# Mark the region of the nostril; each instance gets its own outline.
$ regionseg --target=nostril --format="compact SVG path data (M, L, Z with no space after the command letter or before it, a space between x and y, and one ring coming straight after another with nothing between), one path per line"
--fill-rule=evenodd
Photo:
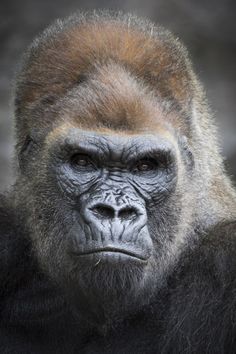
M137 219L139 214L137 209L133 207L127 206L119 210L116 210L119 208L115 208L106 204L99 203L89 208L90 210L97 218L105 220L111 220L116 218L117 217L122 221L129 220L133 220Z
M118 212L118 217L123 220L129 220L133 219L137 217L137 212L135 208L130 207L126 207L122 209Z
M113 219L115 216L115 212L113 208L109 206L101 204L95 206L90 209L97 217L104 219Z

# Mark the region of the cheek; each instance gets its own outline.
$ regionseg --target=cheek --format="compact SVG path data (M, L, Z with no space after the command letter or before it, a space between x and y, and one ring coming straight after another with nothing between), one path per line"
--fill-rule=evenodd
M164 201L175 192L176 187L177 183L177 174L172 172L169 173L165 172L160 173L155 176L155 174L152 178L148 178L144 176L138 178L134 176L130 181L130 182L144 199L148 202L152 202L156 204L158 210L158 205Z
M64 208L63 203L56 205L54 207L55 212L51 213L50 220L47 218L48 213L41 214L41 221L35 225L32 234L32 241L37 254L37 258L42 268L51 274L53 278L57 278L57 274L62 274L70 263L69 252L73 233L74 217L72 211Z
M148 228L152 239L154 243L154 248L156 252L160 255L164 255L176 242L178 237L179 231L179 225L181 225L182 207L181 198L179 198L174 194L167 199L162 203L158 203L153 202L147 205L148 219Z

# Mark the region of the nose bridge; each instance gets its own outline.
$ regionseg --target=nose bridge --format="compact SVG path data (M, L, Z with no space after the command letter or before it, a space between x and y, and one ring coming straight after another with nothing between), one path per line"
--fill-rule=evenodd
M107 190L104 194L104 198L103 202L109 204L107 205L112 205L112 206L117 212L125 205L129 205L130 203L130 198L128 193L129 192L124 189L119 188L121 187L116 188L112 187L114 188Z

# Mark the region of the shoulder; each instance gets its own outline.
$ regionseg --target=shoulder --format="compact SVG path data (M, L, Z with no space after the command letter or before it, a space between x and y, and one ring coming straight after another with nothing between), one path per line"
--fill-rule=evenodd
M24 273L28 256L28 242L24 235L23 228L20 223L16 213L9 200L4 196L0 196L0 277L1 289L5 291L18 280L19 280Z
M227 320L232 322L232 315L236 319L236 299L235 295L236 291L236 222L227 222L216 226L210 230L205 234L200 235L195 245L186 250L182 255L175 270L168 280L168 284L172 301L174 305L179 304L184 314L187 310L195 316L198 312L199 320L206 319L212 322L217 313L219 321L222 314L227 315Z
M224 250L227 251L235 251L236 249L236 220L232 221L231 221L220 223L208 231L202 239L202 242L200 242L201 247L211 247Z
M205 235L199 237L199 244L193 252L195 254L194 258L194 262L202 263L202 266L207 269L211 269L212 274L214 273L217 278L227 281L227 279L231 281L236 279L235 275L236 273L236 221L226 222L217 225L206 233Z
M169 333L168 338L163 344L166 348L166 352L169 352L175 348L176 352L189 352L189 348L192 348L191 352L206 352L206 348L215 348L215 353L234 353L236 342L236 327L235 329L236 318L236 222L230 222L218 225L204 235L200 235L194 247L189 247L182 255L175 270L170 278L168 282L168 293L166 299L167 306L165 312L165 319L166 333Z
M217 288L229 286L236 286L236 221L232 221L219 224L205 233L198 235L196 242L183 253L180 259L178 268L177 277L178 279L188 279L189 283L189 277L194 281L201 282L202 284L206 281L207 284L214 286L214 283L217 284Z

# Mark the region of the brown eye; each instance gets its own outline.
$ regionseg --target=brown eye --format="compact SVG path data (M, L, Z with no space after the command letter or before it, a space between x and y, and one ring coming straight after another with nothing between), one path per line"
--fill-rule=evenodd
M152 160L140 160L135 166L134 171L137 172L148 172L153 170L157 168L158 165L156 161Z
M80 154L77 154L72 156L71 161L72 165L79 167L84 167L91 166L93 165L91 160L88 156Z

